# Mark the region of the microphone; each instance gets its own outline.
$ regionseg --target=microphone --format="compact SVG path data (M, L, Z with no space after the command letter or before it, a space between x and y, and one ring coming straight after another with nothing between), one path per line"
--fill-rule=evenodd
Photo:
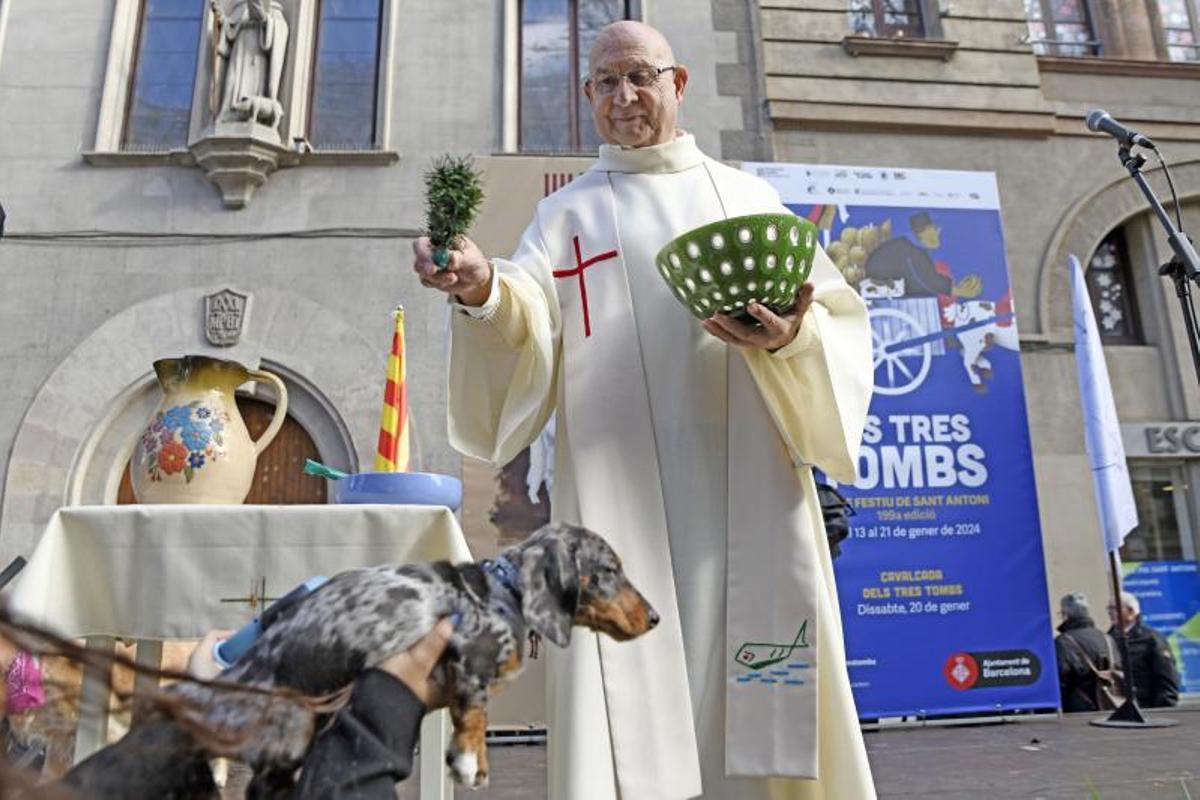
M1131 129L1124 126L1117 121L1103 109L1095 109L1087 116L1087 126L1090 131L1101 132L1109 134L1128 147L1139 146L1155 149L1155 145L1150 139Z

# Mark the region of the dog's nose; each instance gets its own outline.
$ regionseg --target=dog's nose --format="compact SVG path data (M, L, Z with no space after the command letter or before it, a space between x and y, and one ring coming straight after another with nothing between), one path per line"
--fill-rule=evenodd
M648 612L648 623L651 628L655 627L660 621L660 617L658 613L651 607Z

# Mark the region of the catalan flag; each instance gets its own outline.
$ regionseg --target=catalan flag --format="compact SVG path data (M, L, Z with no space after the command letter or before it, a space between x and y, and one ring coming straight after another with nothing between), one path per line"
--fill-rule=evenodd
M388 361L386 386L382 410L375 466L376 472L406 472L409 468L410 453L408 423L404 325L404 312L401 306L394 311L395 327L390 355Z

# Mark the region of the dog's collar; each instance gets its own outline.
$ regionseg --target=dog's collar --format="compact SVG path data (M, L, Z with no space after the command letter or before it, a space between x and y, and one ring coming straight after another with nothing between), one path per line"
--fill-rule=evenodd
M512 602L499 601L498 605L506 611L513 611L519 616L522 594L519 579L519 572L515 565L501 554L494 559L485 560L482 565L483 572L493 576L502 587L507 590L509 597L504 599Z
M485 560L483 564L483 570L493 575L503 585L517 596L521 595L518 569L505 556L501 555L493 559Z

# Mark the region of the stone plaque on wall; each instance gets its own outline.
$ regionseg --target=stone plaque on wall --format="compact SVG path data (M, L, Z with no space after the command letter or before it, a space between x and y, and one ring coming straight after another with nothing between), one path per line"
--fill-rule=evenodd
M245 319L249 296L228 288L204 297L204 318L206 339L213 345L220 347L233 346L239 341Z

